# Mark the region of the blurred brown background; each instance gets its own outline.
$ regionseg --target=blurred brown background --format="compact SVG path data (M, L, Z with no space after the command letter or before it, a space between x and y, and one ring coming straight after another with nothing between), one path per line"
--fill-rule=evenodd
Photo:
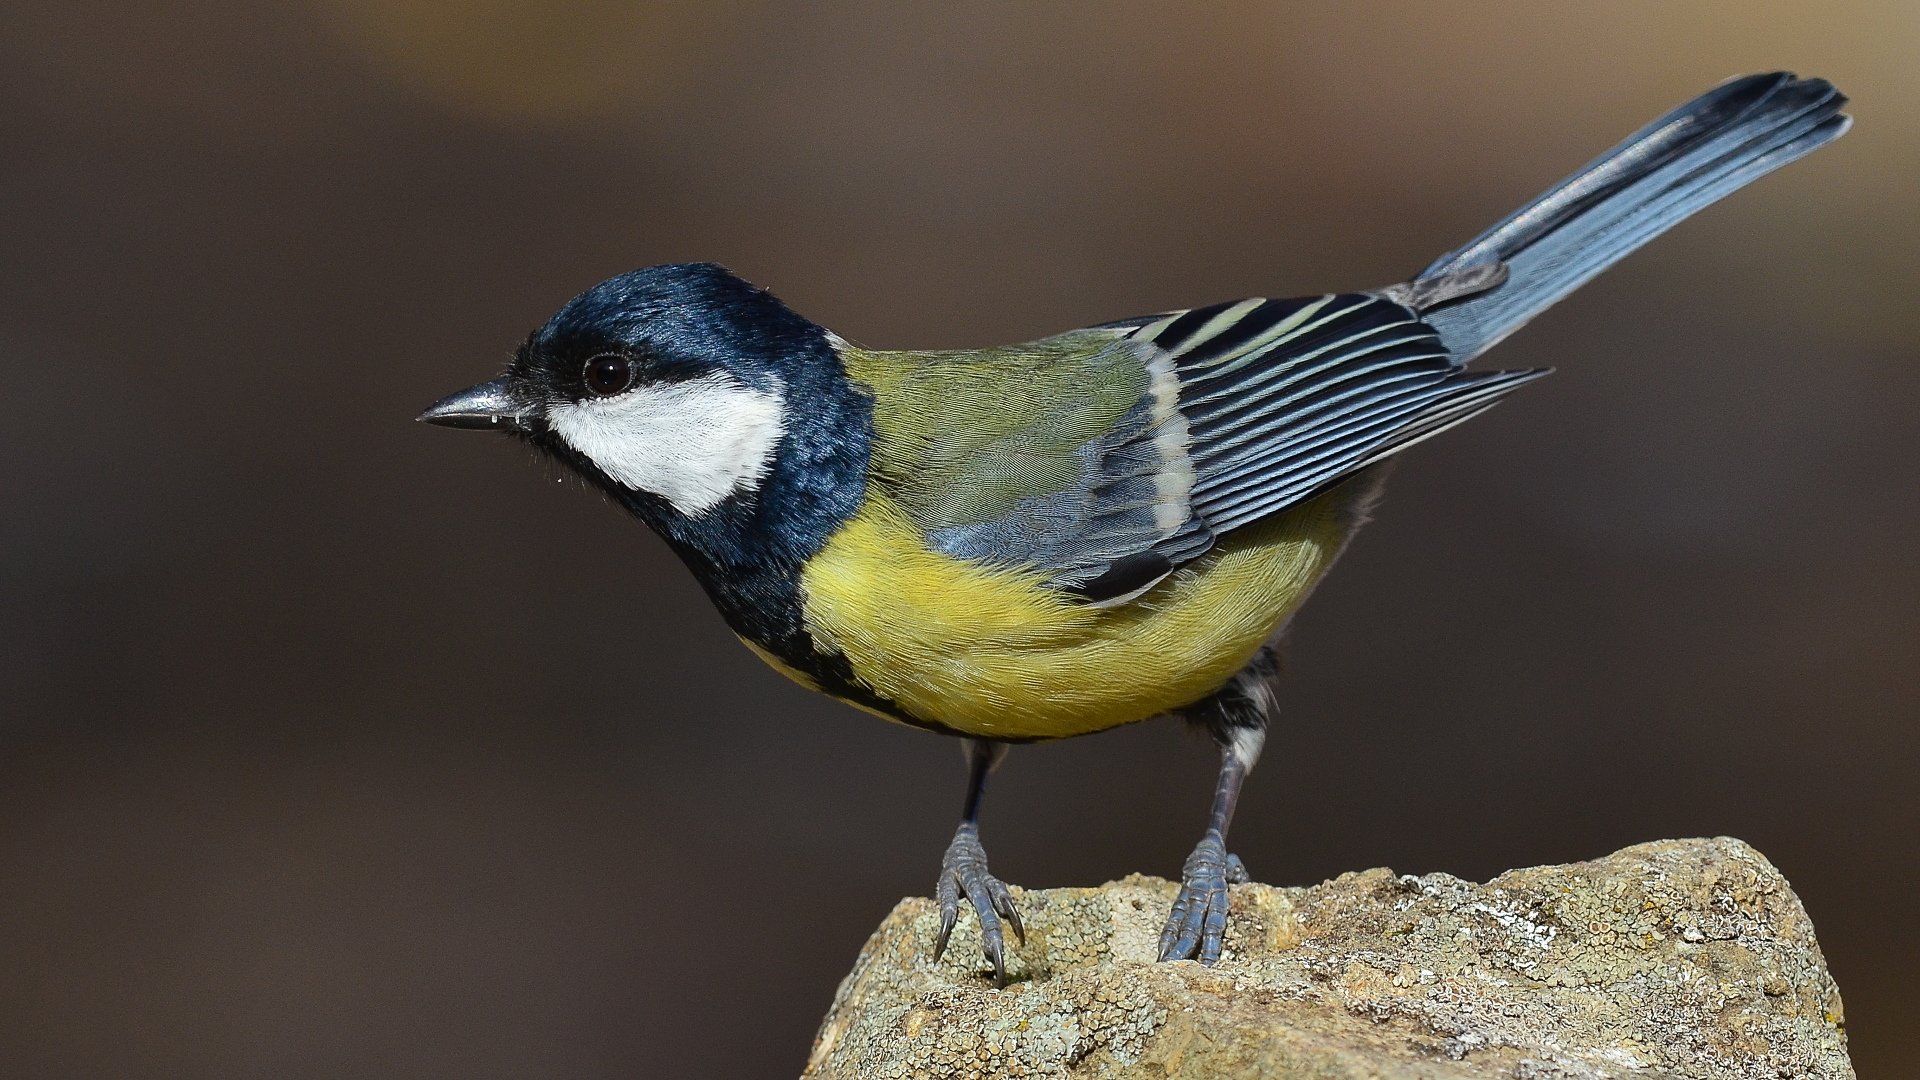
M845 335L877 347L985 344L1214 299L1371 287L1404 278L1653 116L1727 76L1783 66L1832 78L1855 98L1856 132L1662 238L1499 349L1498 366L1558 365L1562 373L1404 460L1381 515L1295 625L1287 718L1241 805L1234 846L1262 881L1303 884L1371 865L1484 878L1511 866L1579 859L1652 838L1733 833L1761 847L1798 886L1841 984L1862 1073L1894 1075L1919 1052L1919 767L1920 315L1920 9L1909 3L957 3L316 0L286 5L30 0L0 9L0 1074L15 1079L791 1076L859 943L900 895L927 892L962 793L956 746L805 694L741 650L660 542L508 441L416 426L419 407L486 376L559 302L605 276L656 261L718 259ZM1016 752L990 794L984 833L1001 876L1033 887L1175 871L1203 820L1214 755L1170 723Z

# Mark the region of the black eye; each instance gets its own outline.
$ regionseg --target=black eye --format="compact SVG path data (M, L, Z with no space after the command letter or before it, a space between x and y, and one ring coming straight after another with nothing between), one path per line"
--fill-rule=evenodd
M633 380L633 365L630 359L617 355L601 355L588 360L584 369L584 382L592 393L603 396L616 394L628 388Z

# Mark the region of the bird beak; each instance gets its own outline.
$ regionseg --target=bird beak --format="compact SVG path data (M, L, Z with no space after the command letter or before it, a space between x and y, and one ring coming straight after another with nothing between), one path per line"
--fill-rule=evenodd
M472 387L448 397L432 406L417 417L419 421L446 427L484 430L529 430L529 421L539 418L541 411L538 406L521 400L503 378Z

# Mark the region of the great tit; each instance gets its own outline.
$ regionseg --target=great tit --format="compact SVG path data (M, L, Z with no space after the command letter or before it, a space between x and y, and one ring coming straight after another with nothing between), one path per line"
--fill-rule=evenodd
M1248 879L1224 843L1238 794L1276 709L1272 642L1366 517L1388 457L1484 411L1547 370L1467 371L1464 366L1542 310L1688 215L1846 132L1845 98L1826 81L1776 72L1733 80L1670 112L1408 282L1364 293L1235 301L1100 324L1021 344L965 351L876 351L851 344L716 264L661 265L614 277L573 298L516 352L504 376L444 399L419 417L436 425L508 432L557 457L657 531L680 556L746 647L791 679L880 717L961 738L969 770L962 818L937 877L940 956L966 897L978 917L986 958L1003 981L1003 921L1025 939L1017 904L990 871L977 829L985 779L1010 744L1086 734L1170 713L1205 727L1222 750L1219 777L1204 837L1192 852L1158 946L1161 960L1220 957L1231 883Z

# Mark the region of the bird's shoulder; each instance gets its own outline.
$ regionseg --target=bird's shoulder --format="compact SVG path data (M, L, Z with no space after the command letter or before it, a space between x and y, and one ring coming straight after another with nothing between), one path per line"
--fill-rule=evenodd
M1031 493L1031 484L1046 486L1044 476L995 477L996 467L1016 457L1044 458L1072 452L1108 432L1136 405L1149 384L1146 364L1124 329L1090 328L1023 343L970 350L877 351L837 342L849 375L873 396L873 474L899 489L909 510L936 499L956 521Z
M1086 588L1122 561L1176 532L1189 518L1178 504L1187 462L1179 437L1155 439L1180 423L1172 402L1178 392L1165 365L1156 365L1150 347L1132 338L1133 324L1083 328L1032 341L977 350L876 351L840 345L849 375L873 394L874 435L869 478L906 512L938 552L987 564L1036 570L1052 585L1096 599L1099 591Z

